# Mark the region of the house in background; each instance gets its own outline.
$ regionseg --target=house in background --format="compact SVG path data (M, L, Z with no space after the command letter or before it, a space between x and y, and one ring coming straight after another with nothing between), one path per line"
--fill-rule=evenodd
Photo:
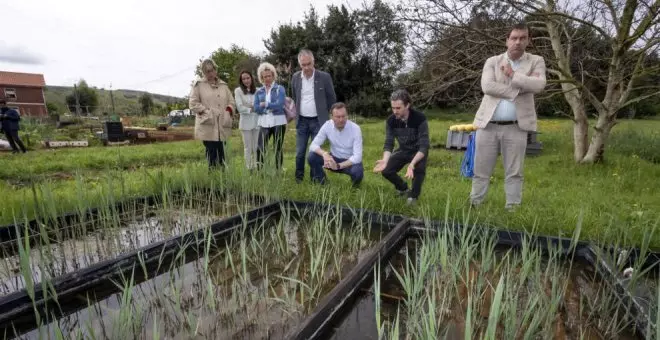
M45 89L45 80L43 74L21 73L0 71L0 96L7 100L8 106L19 110L21 116L47 116L48 114L45 102L44 87Z

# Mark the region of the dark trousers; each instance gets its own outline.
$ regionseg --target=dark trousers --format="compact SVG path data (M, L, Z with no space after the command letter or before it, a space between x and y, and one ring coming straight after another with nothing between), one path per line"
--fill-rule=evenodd
M309 155L308 160L310 167L311 178L313 182L324 184L326 179L326 175L323 167L324 163L323 157L312 151ZM345 174L350 176L354 187L359 186L364 176L364 170L362 162L357 164L354 164L347 168L339 170L327 169L334 172ZM346 161L346 159L342 159L332 156L337 164Z
M298 180L304 180L304 170L308 144L317 135L321 126L317 117L307 118L302 116L298 116L296 128L296 163L295 178ZM310 170L310 177L312 177L311 168Z
M4 133L12 149L12 152L16 153L20 151L24 153L28 151L22 142L18 134L18 130L12 130L6 131L5 129Z
M412 161L417 151L404 151L398 150L391 154L385 169L382 171L382 175L395 186L396 190L403 191L408 189L407 183L397 174L404 166ZM412 183L412 189L408 196L417 199L421 193L421 188L424 180L427 161L427 157L425 157L417 163L413 172L414 175Z
M219 165L225 168L225 163L224 142L222 141L202 141L206 149L206 157L208 161L209 168L214 168Z
M282 165L283 159L283 146L284 138L286 130L287 125L280 125L276 126L267 128L262 127L260 131L257 153L258 168L261 169L264 163L264 157L266 153L267 155L266 149L268 145L268 141L272 136L275 155L275 163L276 169L280 170Z

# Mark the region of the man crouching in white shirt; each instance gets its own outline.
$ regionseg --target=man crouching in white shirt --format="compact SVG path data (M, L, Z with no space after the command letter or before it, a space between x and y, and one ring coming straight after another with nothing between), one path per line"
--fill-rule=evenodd
M312 182L325 184L326 178L324 168L334 172L346 174L350 176L354 187L358 187L362 180L364 175L364 170L362 162L363 147L361 129L356 123L348 120L348 114L346 104L337 101L330 109L331 119L324 123L310 145L308 161L311 169ZM330 141L330 153L324 150L320 147L325 143L326 139Z

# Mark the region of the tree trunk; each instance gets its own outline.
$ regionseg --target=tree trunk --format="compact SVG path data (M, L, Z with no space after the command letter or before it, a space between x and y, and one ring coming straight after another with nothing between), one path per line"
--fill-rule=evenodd
M551 43L557 62L558 69L561 71L557 73L558 78L562 81L561 86L564 96L570 107L573 114L574 126L574 158L576 162L581 162L588 150L588 136L589 124L583 100L581 89L576 86L571 72L570 61L570 56L562 44L560 31L557 23L551 20L545 22L551 42ZM554 0L547 0L547 10L551 12L555 10L556 5Z
M601 114L598 119L592 139L586 154L580 162L583 163L594 163L604 161L604 154L605 146L612 128L616 123L615 117L616 117L615 113L609 114Z
M589 144L588 143L588 137L589 123L586 114L578 118L576 114L574 122L574 158L576 162L581 162L587 153Z

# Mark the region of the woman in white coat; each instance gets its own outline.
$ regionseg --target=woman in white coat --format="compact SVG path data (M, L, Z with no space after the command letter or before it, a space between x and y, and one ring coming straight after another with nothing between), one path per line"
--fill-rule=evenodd
M256 88L253 76L248 70L242 70L239 75L239 86L234 91L234 95L238 111L240 115L239 128L241 130L244 144L244 156L247 170L254 170L257 166L257 152L260 129L258 122L258 116L253 107Z

